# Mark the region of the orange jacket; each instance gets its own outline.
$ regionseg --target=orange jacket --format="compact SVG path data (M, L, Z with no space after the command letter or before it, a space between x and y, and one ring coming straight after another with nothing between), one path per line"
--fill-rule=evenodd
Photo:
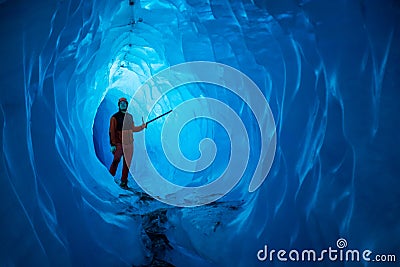
M142 130L142 126L135 126L132 115L128 113L124 113L120 111L112 116L110 120L110 126L109 131L110 143L113 147L117 144L133 144L133 136L132 132L137 132Z

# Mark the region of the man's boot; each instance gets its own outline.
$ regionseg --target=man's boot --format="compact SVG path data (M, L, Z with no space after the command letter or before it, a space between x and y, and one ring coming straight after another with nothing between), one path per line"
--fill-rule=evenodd
M124 189L128 189L127 182L128 181L121 181L120 186L120 187Z

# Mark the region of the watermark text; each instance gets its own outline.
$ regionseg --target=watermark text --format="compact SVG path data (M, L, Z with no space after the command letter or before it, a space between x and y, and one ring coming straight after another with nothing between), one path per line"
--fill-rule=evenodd
M361 261L372 262L396 262L396 254L376 254L374 255L372 251L367 249L362 251L355 249L346 249L347 245L346 239L341 238L337 240L335 248L331 247L319 251L312 249L295 250L297 249L287 250L282 249L278 250L274 249L269 249L266 244L263 249L260 249L257 253L257 257L259 261L279 261L284 262L288 261L297 262L314 262L327 260L330 261L336 261L357 262Z

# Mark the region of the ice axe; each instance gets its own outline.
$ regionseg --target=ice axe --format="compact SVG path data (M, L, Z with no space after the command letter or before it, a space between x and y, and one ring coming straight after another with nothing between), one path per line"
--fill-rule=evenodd
M172 109L168 111L169 112L163 113L163 114L152 119L146 122L146 126L147 125L152 122L168 114L172 112ZM143 116L142 118L142 122L144 123Z

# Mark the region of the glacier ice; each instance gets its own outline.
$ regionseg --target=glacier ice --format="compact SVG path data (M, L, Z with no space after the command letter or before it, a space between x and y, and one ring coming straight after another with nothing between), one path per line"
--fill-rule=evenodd
M262 266L266 264L257 260L257 251L267 245L276 249L307 248L323 249L334 245L339 238L346 238L350 247L397 255L400 244L399 209L399 115L400 6L397 1L355 1L187 0L141 0L130 6L127 0L89 1L68 0L58 1L20 1L4 0L0 2L1 44L0 90L1 156L0 167L1 195L0 266L148 266L156 255L175 266ZM249 108L235 94L210 86L186 86L167 95L149 114L154 116L185 101L202 97L211 97L227 103L242 119L251 141L250 160L243 178L232 191L216 203L195 208L177 208L147 199L145 194L121 191L107 171L111 158L108 140L108 119L115 111L118 97L129 97L151 76L173 65L197 60L218 62L237 68L253 80L267 98L277 124L277 150L271 171L261 187L253 193L248 192L250 178L255 169L262 141ZM192 121L183 128L180 138L183 155L192 160L199 158L198 144L204 137L214 140L217 151L210 169L191 174L176 170L162 153L162 120L146 130L146 145L155 166L173 182L196 185L208 182L223 173L231 145L223 128L209 120ZM154 244L161 239L173 248L154 252ZM135 159L134 173L142 176L147 167ZM159 93L155 88L145 97L154 98ZM272 266L285 266L284 262L272 262ZM146 103L135 103L142 109L147 109ZM145 148L137 146L135 157ZM141 114L137 113L134 121L140 121ZM334 261L331 266L345 265ZM163 220L155 229L153 223Z

